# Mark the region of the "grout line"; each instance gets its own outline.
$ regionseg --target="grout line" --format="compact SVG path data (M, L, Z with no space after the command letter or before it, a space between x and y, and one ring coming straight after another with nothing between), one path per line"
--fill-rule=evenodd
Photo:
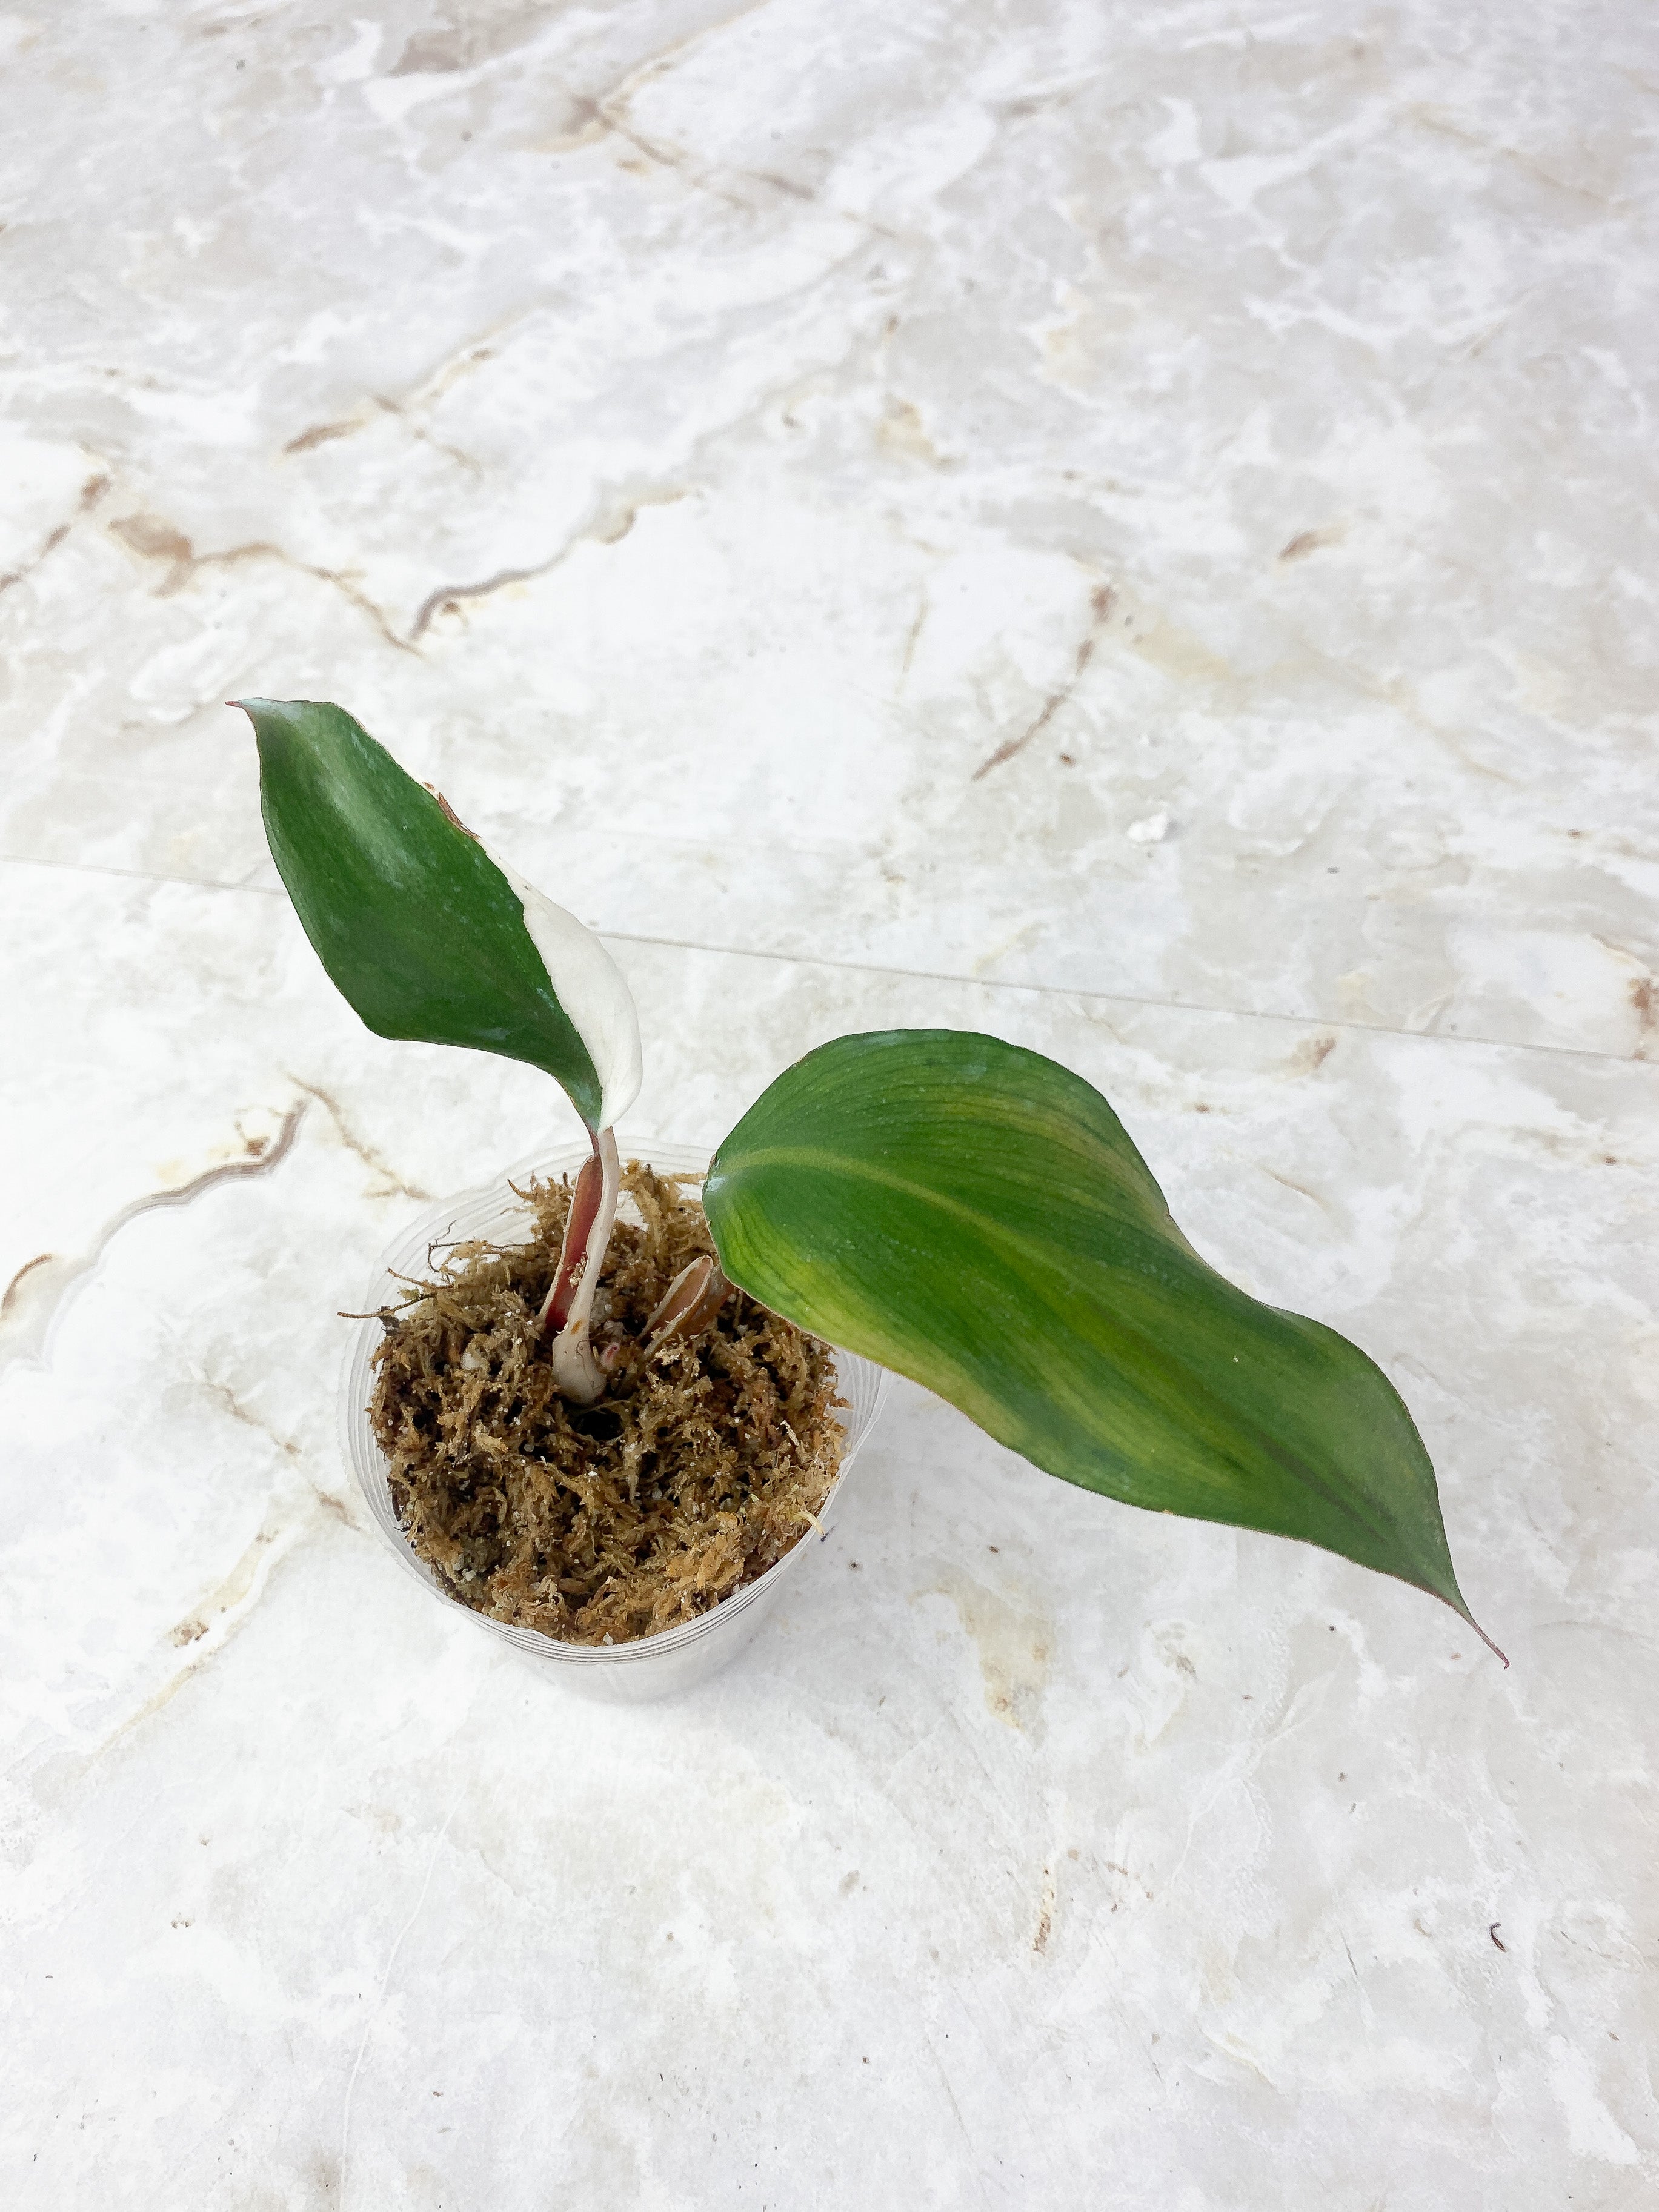
M1657 1064L1632 1054L1462 1032L1419 1030L1321 1014L1302 1014L1214 1005L1111 990L1033 981L1022 981L860 961L818 953L800 953L716 944L599 928L595 932L603 940L889 978L928 981L972 988L1279 1024L1401 1039L1418 1043L1540 1054L1620 1067L1648 1068ZM0 854L0 866L33 866L216 892L286 898L283 886L214 882L155 872Z
M595 933L606 940L877 975L1061 999L1129 1006L1158 1011L1399 1038L1408 1042L1441 1046L1472 1046L1497 1050L1540 1053L1621 1067L1649 1067L1656 1065L1633 1055L1535 1042L1491 1037L1468 1033L1413 1030L1320 1014L1303 1014L1213 1005L1131 993L1035 981L1020 981L861 962L825 955L728 946L602 929Z
M0 866L18 866L162 884L176 884L187 888L218 892L249 892L267 896L285 896L283 887L248 883L227 883L175 875L162 872L118 867L112 865L68 862L34 856L0 854Z

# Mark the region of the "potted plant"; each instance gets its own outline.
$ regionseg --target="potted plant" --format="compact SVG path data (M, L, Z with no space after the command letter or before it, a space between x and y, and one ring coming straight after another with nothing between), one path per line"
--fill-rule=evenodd
M1196 1255L1104 1097L1043 1056L971 1031L897 1030L839 1037L783 1071L714 1151L700 1194L684 1161L624 1162L615 1127L639 1090L641 1048L631 995L598 939L514 872L337 705L246 700L260 752L262 810L274 860L326 972L373 1031L496 1053L542 1068L563 1088L586 1132L576 1174L514 1185L520 1230L503 1237L495 1213L455 1214L445 1256L392 1271L349 1383L347 1420L380 1456L382 1524L447 1595L538 1646L618 1652L738 1613L815 1522L845 1448L833 1407L851 1380L872 1401L865 1361L920 1381L1042 1470L1126 1503L1306 1540L1441 1598L1477 1630L1455 1582L1430 1460L1403 1401L1376 1364L1331 1328L1249 1298Z

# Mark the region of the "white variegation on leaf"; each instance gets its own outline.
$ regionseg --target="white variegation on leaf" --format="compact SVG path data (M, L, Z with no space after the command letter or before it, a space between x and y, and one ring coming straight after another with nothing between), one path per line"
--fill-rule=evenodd
M591 1057L603 1091L599 1127L611 1127L637 1097L642 1077L641 1049L636 1006L619 969L597 936L518 873L491 846L483 847L522 903L526 928L547 971L551 988Z

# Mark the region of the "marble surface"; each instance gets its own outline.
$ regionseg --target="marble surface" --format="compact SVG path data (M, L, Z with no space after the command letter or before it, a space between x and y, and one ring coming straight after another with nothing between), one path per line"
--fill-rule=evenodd
M1131 8L1106 0L618 0L9 3L0 17L0 956L4 981L0 1683L7 2203L269 2212L898 2205L1103 2212L1632 2212L1656 2201L1654 1457L1659 1419L1659 775L1656 775L1655 33L1629 7ZM1200 1247L1253 1290L1343 1328L1399 1380L1434 1452L1465 1590L1514 1663L1508 1674L1431 1601L1310 1550L1118 1508L1042 1477L906 1385L851 1482L844 1514L743 1665L689 1701L634 1712L581 1705L427 1601L376 1548L337 1446L337 1311L410 1212L570 1129L530 1071L372 1039L330 994L270 868L239 692L338 697L611 944L641 998L648 1065L634 1138L714 1139L788 1059L848 1028L950 1022L1038 1046L1109 1092Z

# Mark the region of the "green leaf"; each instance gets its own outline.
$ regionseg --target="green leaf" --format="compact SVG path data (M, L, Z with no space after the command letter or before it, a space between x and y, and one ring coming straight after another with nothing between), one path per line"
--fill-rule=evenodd
M1083 1079L1043 1057L981 1035L947 1030L902 1030L845 1037L815 1051L777 1079L719 1148L704 1195L722 1267L734 1283L799 1325L926 1384L1017 1452L1054 1475L1137 1505L1304 1539L1435 1594L1468 1618L1445 1540L1432 1468L1405 1405L1376 1364L1329 1328L1254 1301L1200 1259L1174 1223L1159 1188L1105 1099Z
M331 979L368 1027L382 1036L465 1046L526 1062L554 1076L591 1127L613 1121L638 1087L638 1031L626 987L592 933L510 873L341 708L322 702L240 701L255 726L260 759L262 811L271 853L306 931Z

